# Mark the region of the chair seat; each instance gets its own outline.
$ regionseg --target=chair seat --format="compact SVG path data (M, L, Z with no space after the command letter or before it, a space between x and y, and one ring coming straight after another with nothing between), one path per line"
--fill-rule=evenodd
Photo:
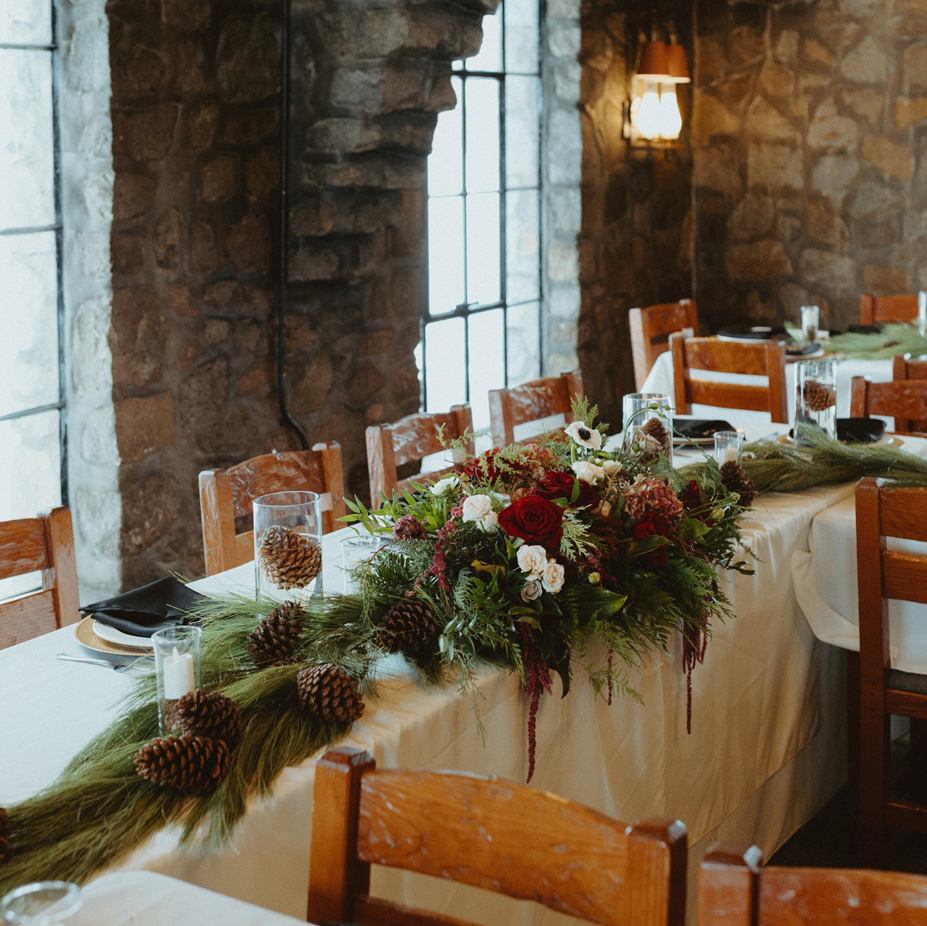
M887 678L887 687L894 690L917 694L927 695L927 674L905 672L898 670L889 670Z

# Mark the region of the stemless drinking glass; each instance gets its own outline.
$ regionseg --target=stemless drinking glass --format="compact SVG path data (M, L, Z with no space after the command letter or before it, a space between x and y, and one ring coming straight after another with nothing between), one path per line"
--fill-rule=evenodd
M818 306L801 306L801 328L802 338L808 342L812 342L816 340L818 335L820 316L820 311Z
M201 647L202 631L200 627L191 625L179 625L155 632L152 636L155 658L160 731L162 736L170 734L178 728L176 706L179 699L201 686Z
M355 568L365 562L369 562L378 550L388 542L388 538L374 534L356 534L345 538L341 542L344 576L344 594L351 594L359 591L359 586L353 574Z
M76 884L62 881L47 881L27 884L15 889L4 896L0 902L0 922L8 926L56 926L75 922L82 905L81 891Z
M919 332L922 338L927 337L927 291L918 291L918 324Z
M310 596L322 594L322 529L320 496L314 492L296 491L267 494L254 500L253 509L256 582L257 598L306 601Z
M799 425L815 425L834 439L836 435L836 363L834 359L806 360L796 364L796 406L795 429L796 440L799 440Z
M714 434L714 450L716 463L720 467L729 462L740 464L742 448L744 443L744 435L736 431L719 431Z
M644 455L671 449L673 407L669 396L662 394L635 393L625 395L623 401L623 447L626 452ZM661 446L665 441L669 441L669 447Z

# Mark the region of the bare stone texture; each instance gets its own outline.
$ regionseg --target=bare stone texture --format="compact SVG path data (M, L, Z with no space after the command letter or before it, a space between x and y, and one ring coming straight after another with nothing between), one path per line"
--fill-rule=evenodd
M927 97L920 97L916 98L906 98L895 100L894 121L897 128L904 129L916 123L927 120Z
M717 97L712 94L697 91L694 95L694 100L693 104L694 114L692 126L692 140L696 145L707 141L714 135L734 135L740 128L740 119L726 107Z
M803 186L802 153L800 149L782 145L762 142L750 143L748 150L747 165L748 187L764 186L770 189L784 188L799 189Z
M117 438L119 452L122 463L135 462L161 449L173 446L175 439L175 430L173 400L169 392L142 398L127 398L116 404Z
M864 283L867 291L876 294L890 294L905 293L911 291L912 287L911 279L908 273L902 269L898 268L867 265L864 270Z
M840 68L841 74L847 79L856 83L865 84L883 84L887 80L890 70L890 64L882 43L870 34L854 50L843 59Z
M832 149L844 151L854 147L859 140L860 130L855 121L849 117L840 114L833 99L828 99L820 105L816 111L809 127L807 138L809 146L818 149Z
M894 141L892 139L880 136L869 136L864 143L862 150L863 159L875 165L888 175L905 182L910 179L914 170L914 161L913 154L908 146Z
M763 239L750 244L736 245L728 248L726 257L729 273L734 280L743 281L763 281L778 277L790 276L792 272L792 264L782 243L774 239Z

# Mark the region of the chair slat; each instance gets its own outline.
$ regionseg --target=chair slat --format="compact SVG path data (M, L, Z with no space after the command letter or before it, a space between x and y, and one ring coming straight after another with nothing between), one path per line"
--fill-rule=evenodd
M913 294L882 296L875 296L871 294L863 294L861 298L860 313L860 324L869 325L880 323L910 321L916 318L918 313L917 300L917 295Z
M855 417L888 416L895 418L895 430L899 433L907 433L907 421L927 419L927 380L907 380L876 383L862 377L854 377L851 382L851 415Z
M883 488L880 493L880 508L881 528L880 532L882 536L922 541L927 541L927 492L922 488Z
M262 455L228 468L227 472L230 480L235 516L240 517L251 514L253 500L263 495L281 491L297 491L306 486L322 486L324 482L321 458L317 453L296 451Z
M21 575L34 571L49 568L49 563L45 523L41 518L31 518L4 522L0 523L0 579Z
M629 310L629 322L636 387L640 390L658 356L668 350L669 335L676 332L685 331L688 337L699 335L696 300L684 299L677 302L653 305L645 308L633 308Z
M39 592L0 603L0 649L10 646L55 630L58 626L54 592L50 588Z
M355 903L354 920L367 926L473 926L462 920L436 913L424 913L408 906L363 894Z
M384 426L392 436L395 461L398 466L421 459L427 456L445 450L441 438L443 433L446 440L456 437L456 428L453 416L448 413L422 413L408 416L395 423Z
M727 408L735 408L747 410L769 411L769 392L768 387L745 385L711 381L694 380L690 378L687 382L687 392L691 403Z
M489 391L489 399L492 439L497 448L515 443L515 427L562 414L566 423L572 422L572 398L584 395L581 373L576 371L562 373L559 377L550 377L533 381L509 388Z
M927 557L890 551L883 554L883 594L885 598L912 602L927 603Z

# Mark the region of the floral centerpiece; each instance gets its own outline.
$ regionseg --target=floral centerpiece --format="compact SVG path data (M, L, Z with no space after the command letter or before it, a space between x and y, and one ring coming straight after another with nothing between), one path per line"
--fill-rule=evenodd
M348 518L374 533L391 534L394 540L357 571L362 594L379 640L390 651L401 651L426 671L456 666L467 684L478 661L498 662L518 671L529 700L529 781L534 770L535 721L541 693L552 691L551 672L558 675L567 694L573 661L582 662L594 686L611 701L614 689L628 689L624 665L634 665L652 647L666 648L673 632L682 633L687 672L702 659L712 618L729 614L718 570L749 571L746 562L735 560L744 498L743 472L726 479L711 462L694 479L682 480L671 464L671 440L658 421L651 421L626 452L606 452L596 410L578 399L570 426L537 442L490 450L431 485L383 501L377 512L351 501ZM607 655L604 666L590 659L591 643L599 643Z

